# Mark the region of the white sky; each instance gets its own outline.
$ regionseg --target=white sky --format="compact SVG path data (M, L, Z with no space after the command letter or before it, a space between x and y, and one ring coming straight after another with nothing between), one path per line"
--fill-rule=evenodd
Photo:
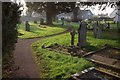
M90 10L91 10L92 13L96 15L100 14L104 14L108 13L108 17L113 10L114 12L114 8L106 7L105 11L104 9L103 11L98 9L99 5L97 5L93 7L95 9L89 8L91 7L85 8ZM24 14L25 16L26 12L26 8L27 10L26 4L24 0L20 0L20 2L25 6L23 6L24 8L22 16ZM18 1L19 3L19 0L17 0ZM84 8L80 8L83 9L84 9ZM104 6L104 5L103 4L103 6Z
M91 7L86 8L86 10L91 10L92 13L95 15L98 15L98 14L107 14L108 13L108 17L112 11L113 12L115 8L111 8L111 7L106 7L106 9L105 10L99 10L99 5L96 5L96 6L92 6L92 8ZM84 7L79 9L81 9L84 10ZM103 5L104 6L104 5ZM86 6L85 7L86 7ZM92 8L93 8L93 9Z

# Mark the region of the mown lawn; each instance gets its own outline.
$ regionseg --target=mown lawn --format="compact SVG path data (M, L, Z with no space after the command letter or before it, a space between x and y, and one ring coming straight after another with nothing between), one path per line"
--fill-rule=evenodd
M25 23L18 24L18 32L21 34L23 34L18 36L20 38L32 38L44 36L50 35L62 32L68 29L66 28L68 27L64 27L60 25L53 25L49 26L43 25L39 26L39 24L36 24L32 22L30 22L30 32L26 31L25 30Z

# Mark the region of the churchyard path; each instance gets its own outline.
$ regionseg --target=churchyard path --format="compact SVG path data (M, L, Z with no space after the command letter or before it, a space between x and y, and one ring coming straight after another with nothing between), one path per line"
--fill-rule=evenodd
M14 71L13 78L40 78L40 74L37 66L35 62L35 58L34 58L32 49L31 44L36 41L43 39L41 38L46 38L59 35L62 34L64 34L70 31L67 31L69 30L65 31L60 33L47 36L38 38L28 39L18 39L18 43L17 41L16 46L14 53L14 59L13 57L14 61L14 67L18 68Z

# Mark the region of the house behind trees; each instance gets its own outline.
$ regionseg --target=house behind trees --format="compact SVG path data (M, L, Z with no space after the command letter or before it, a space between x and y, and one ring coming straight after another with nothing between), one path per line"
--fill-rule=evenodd
M77 16L78 20L87 20L85 19L89 20L87 19L92 19L94 15L90 10L78 10L78 15ZM58 19L61 19L61 17L64 17L65 20L69 19L73 19L73 12L68 12L70 13L62 13L57 15Z

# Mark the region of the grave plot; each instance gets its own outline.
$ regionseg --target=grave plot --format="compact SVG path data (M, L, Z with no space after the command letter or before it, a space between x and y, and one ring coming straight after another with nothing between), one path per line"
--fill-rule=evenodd
M81 56L85 54L86 52L78 48L79 47L71 46L67 47L59 45L60 44L54 43L56 44L52 44L49 46L44 46L43 44L42 48L45 48L51 50L49 51L53 51L66 54L76 56Z
M88 68L78 73L71 75L72 78L76 80L89 80L87 79L92 80L109 80L110 78L114 78L111 80L117 79L119 79L111 75L104 73L93 67L89 67L91 68Z
M118 77L120 78L120 49L116 48L112 48L112 47L107 46L99 50L89 53L83 56L85 57L89 60L93 62L93 64L94 62L96 66L98 70L99 70L105 73L113 76Z

